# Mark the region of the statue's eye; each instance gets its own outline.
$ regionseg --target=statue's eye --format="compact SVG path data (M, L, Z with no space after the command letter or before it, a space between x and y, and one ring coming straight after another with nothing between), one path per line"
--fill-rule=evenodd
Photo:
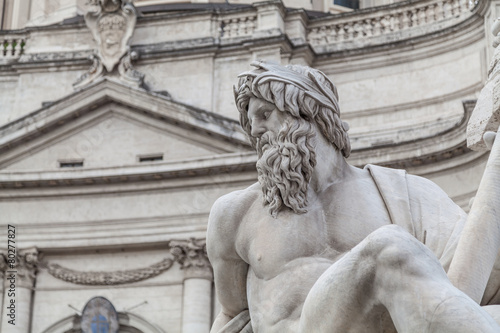
M263 117L266 121L268 119L271 114L272 111L266 111L263 113Z

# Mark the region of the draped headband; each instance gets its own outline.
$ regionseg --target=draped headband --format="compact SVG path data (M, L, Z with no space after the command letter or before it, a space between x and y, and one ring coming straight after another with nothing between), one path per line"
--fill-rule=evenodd
M310 71L305 75L294 70L287 66L283 66L276 64L268 63L261 61L255 61L250 64L265 72L250 71L242 73L237 77L252 77L251 83L248 86L252 93L256 95L258 85L271 81L275 81L293 85L304 91L305 95L311 97L324 107L332 108L338 112L339 108L338 101L338 94L334 84L325 74L314 69L315 73ZM330 87L325 87L326 83L330 83ZM325 82L320 81L321 77Z

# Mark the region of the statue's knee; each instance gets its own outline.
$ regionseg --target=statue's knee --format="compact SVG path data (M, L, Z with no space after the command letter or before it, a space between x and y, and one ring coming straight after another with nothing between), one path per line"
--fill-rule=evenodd
M368 257L375 261L377 265L392 266L400 267L407 264L411 259L415 248L419 246L417 240L410 234L401 227L395 225L391 225L380 228L372 233L365 239L362 254L364 257Z

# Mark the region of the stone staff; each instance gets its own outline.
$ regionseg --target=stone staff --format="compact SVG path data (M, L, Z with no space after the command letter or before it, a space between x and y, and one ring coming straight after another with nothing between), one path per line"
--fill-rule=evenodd
M489 68L487 81L481 92L467 128L467 143L469 148L475 150L483 150L492 149L476 196L473 202L470 212L448 272L449 279L456 287L464 292L479 304L483 296L486 286L499 252L500 246L500 139L495 140L495 136L499 135L500 117L500 47L498 47L500 40L500 19L496 19L492 27L492 31L495 37L493 45L495 49L494 56Z

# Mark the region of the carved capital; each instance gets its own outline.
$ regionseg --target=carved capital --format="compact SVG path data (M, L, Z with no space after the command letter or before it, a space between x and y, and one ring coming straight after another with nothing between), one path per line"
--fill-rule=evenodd
M38 259L39 253L36 248L31 248L19 251L16 262L15 269L17 271L18 285L19 287L32 288L34 284L36 276L38 270L39 258Z
M185 278L202 278L211 280L213 277L212 269L208 259L205 239L199 239L191 238L188 240L174 240L170 242L170 251L177 262L181 265L181 269L185 270Z

